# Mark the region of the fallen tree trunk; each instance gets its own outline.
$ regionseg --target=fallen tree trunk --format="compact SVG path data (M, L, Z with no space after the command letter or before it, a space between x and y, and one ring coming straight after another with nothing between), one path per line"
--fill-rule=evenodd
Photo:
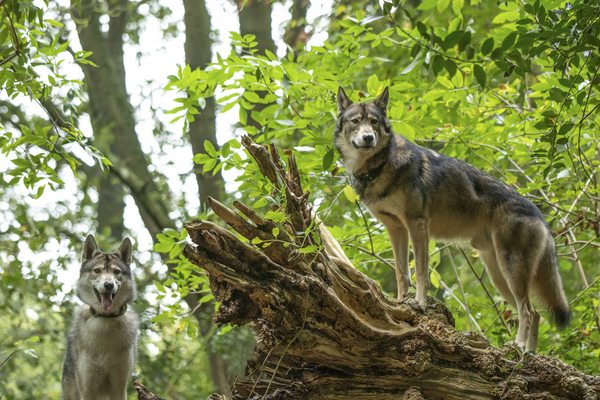
M184 253L190 261L206 271L210 279L210 287L216 299L221 302L215 318L217 324L243 325L253 322L260 331L259 342L242 378L233 382L232 399L367 399L560 399L597 399L600 392L600 378L581 374L573 367L553 358L541 355L529 356L519 361L507 359L504 351L491 346L482 335L456 331L451 313L445 305L431 298L425 314L383 293L377 283L354 268L339 246L311 211L307 201L309 193L302 190L294 156L289 156L286 170L276 149L254 144L246 137L241 141L257 162L263 175L269 178L284 199L279 211L285 212L287 219L280 229L274 222L264 219L238 201L232 204L242 215L211 199L209 203L215 213L237 232L255 245L245 243L229 231L211 222L193 221L185 225L195 246L187 246Z

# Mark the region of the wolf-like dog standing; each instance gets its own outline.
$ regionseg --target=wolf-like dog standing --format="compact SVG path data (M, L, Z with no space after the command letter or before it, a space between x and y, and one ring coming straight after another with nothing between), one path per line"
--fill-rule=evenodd
M416 300L420 309L427 309L428 273L428 245L430 237L446 240L470 240L472 246L479 251L492 281L507 302L517 309L520 321L515 343L523 350L534 351L537 347L539 316L531 304L529 296L532 289L551 312L558 327L563 328L570 323L570 308L562 287L555 244L549 226L536 206L503 182L462 161L414 144L402 136L393 132L387 116L389 93L387 87L373 102L353 103L340 86L337 99L338 113L335 135L335 144L352 179L355 189L372 214L386 226L394 254L399 298L405 297L411 282L409 267L409 237L412 243L416 272Z
M84 304L76 309L74 319L67 336L66 358L63 369L62 388L62 400L93 400L100 399L127 400L126 386L133 369L137 348L138 315L132 310L128 309L128 304L136 298L136 288L130 267L132 260L132 243L127 237L115 253L104 253L100 251L93 236L89 235L86 239L83 248L80 276L76 284L76 293Z

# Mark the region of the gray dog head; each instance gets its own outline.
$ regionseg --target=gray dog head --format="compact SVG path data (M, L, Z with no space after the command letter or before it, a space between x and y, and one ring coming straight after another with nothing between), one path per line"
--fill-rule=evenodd
M340 86L337 97L338 113L335 135L335 145L344 160L345 167L352 173L357 171L365 160L375 154L385 146L393 133L387 117L387 110L389 99L389 91L387 86L383 91L373 102L353 103Z
M136 295L136 289L130 266L132 259L132 243L127 237L115 253L104 253L100 251L93 236L89 234L84 244L82 254L82 264L76 289L79 297L82 301L98 312L114 314L120 307L134 300Z

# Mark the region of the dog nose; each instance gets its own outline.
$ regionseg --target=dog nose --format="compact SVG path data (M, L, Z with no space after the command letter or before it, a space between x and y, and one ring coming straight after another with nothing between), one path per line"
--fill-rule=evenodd
M105 282L104 284L104 288L109 291L111 291L114 287L114 286L113 282Z
M365 134L367 135L363 135L363 141L367 144L371 144L373 142L374 138L374 136L370 134Z

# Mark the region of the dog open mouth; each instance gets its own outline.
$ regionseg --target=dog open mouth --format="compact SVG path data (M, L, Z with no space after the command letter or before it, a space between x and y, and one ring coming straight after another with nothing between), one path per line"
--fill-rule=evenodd
M109 311L113 306L114 304L114 300L116 293L112 293L108 292L104 293L99 293L94 287L94 291L97 298L101 306L105 311Z
M352 141L352 145L357 149L361 150L362 151L369 151L374 149L374 146L372 145L365 145L361 146L357 145L354 141Z

